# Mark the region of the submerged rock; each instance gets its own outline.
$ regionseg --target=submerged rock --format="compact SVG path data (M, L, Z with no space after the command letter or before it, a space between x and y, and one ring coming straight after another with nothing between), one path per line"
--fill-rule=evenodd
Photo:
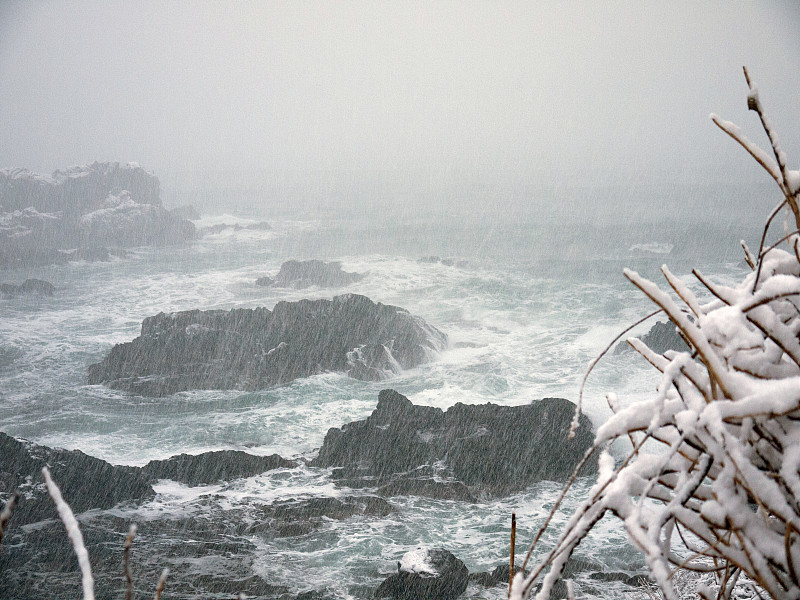
M0 267L61 263L81 258L68 251L76 248L93 248L103 246L121 247L180 243L194 238L194 224L162 208L159 192L159 180L136 164L104 163L96 162L90 165L75 167L48 175L35 174L25 169L0 169Z
M689 348L684 340L678 333L674 324L670 322L656 322L645 335L640 338L652 351L661 354L669 350L674 350L680 352L689 351ZM615 354L620 354L633 351L633 348L626 342L621 342L615 349Z
M342 287L361 280L365 276L361 274L342 271L340 262L325 262L318 260L301 261L291 260L283 263L278 274L274 278L262 277L256 280L256 285L302 289L313 286L324 287Z
M15 296L29 294L35 294L47 296L53 296L56 288L53 284L47 281L38 279L26 279L23 283L18 285L5 283L0 284L0 294L7 296Z
M435 407L414 405L405 397L393 390L382 390L376 408L368 419L329 429L317 458L310 464L322 467L337 467L332 475L350 485L359 480L374 485L393 486L406 479L420 479L420 473L429 473L428 480L461 482L475 494L484 493L502 495L521 490L541 480L565 481L593 442L591 424L585 415L580 416L579 427L572 439L567 437L576 406L565 399L547 398L523 406L473 405L456 404L445 412ZM426 486L403 483L403 491L425 496ZM592 473L597 466L593 463L585 467L585 473Z
M57 512L46 491L41 471L44 466L48 466L54 480L60 487L63 497L75 513L81 513L91 509L107 509L123 502L139 503L156 495L147 480L136 468L113 465L100 459L89 456L77 450L70 451L45 447L0 433L0 492L7 496L17 490L21 496L10 522L11 526L58 518Z
M373 302L365 296L350 294L327 300L303 300L296 302L278 302L272 311L265 308L203 311L196 310L167 314L162 313L144 320L140 336L131 342L116 345L102 362L89 366L89 383L106 385L144 395L161 396L192 389L237 389L254 390L287 383L295 379L329 371L343 372L360 379L382 379L401 370L417 366L428 360L432 352L445 347L446 335L401 308Z
M430 549L419 549L406 553L398 563L398 573L390 576L378 587L374 594L374 598L389 598L395 600L451 600L456 598L466 590L469 578L468 570L464 563L444 548L434 548Z

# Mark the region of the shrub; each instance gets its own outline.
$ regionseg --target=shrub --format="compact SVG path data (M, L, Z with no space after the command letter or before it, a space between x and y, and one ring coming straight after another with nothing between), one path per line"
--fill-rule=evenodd
M537 579L547 571L536 598L546 599L573 551L594 525L608 512L621 519L632 542L644 553L651 574L665 599L679 598L674 582L687 571L705 573L695 592L702 598L730 598L737 582L752 585L755 594L776 599L800 598L800 334L800 171L787 170L785 155L762 108L757 87L746 72L748 108L756 112L771 145L772 157L746 138L736 125L711 115L713 122L736 141L771 175L784 197L768 217L759 249L755 255L742 243L751 272L735 287L717 286L696 270L692 272L714 299L702 304L686 284L665 267L661 268L671 293L629 270L624 275L665 313L689 346L688 352L668 351L660 355L635 338L628 342L662 374L656 396L621 410L613 393L606 398L614 415L598 429L593 450L600 452L598 480L585 500L566 525L557 542L528 576L516 575L511 592L512 599L531 596ZM786 218L785 234L768 246L766 242L772 221L782 213ZM619 439L626 440L630 449L620 460L613 459L609 447ZM529 558L549 521L549 517L528 553ZM652 445L660 445L661 451L650 452Z

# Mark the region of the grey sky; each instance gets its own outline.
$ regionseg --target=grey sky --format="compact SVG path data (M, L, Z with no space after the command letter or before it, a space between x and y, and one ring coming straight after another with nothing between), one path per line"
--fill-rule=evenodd
M0 167L20 165L40 172L96 160L136 161L159 174L215 170L258 181L265 172L326 170L424 172L436 178L448 173L527 180L553 171L577 179L599 175L659 179L670 174L682 179L713 178L751 173L746 156L707 120L710 111L737 122L757 140L763 140L752 114L747 115L741 65L748 65L791 157L800 158L800 4L796 2L725 2L250 2L0 2Z

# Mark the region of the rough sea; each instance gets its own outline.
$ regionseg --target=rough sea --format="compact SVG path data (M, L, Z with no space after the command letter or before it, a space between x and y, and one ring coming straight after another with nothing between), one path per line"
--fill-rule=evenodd
M1 272L0 280L18 283L30 277L48 280L58 288L53 297L26 296L0 299L0 431L48 446L79 450L115 464L138 465L179 454L228 449L290 457L313 457L329 428L367 417L375 407L380 389L393 388L417 404L447 408L456 403L516 405L545 397L575 399L588 365L620 331L652 310L650 303L621 274L627 266L655 279L663 262L688 281L693 266L722 283L739 278L744 271L737 238L716 242L726 231L657 223L626 227L588 223L569 226L528 217L497 222L485 216L383 219L325 216L269 219L271 231L226 229L182 247L132 249L124 259ZM329 297L346 293L364 294L374 301L403 307L449 335L449 346L430 363L374 384L331 372L262 391L192 391L161 398L141 397L87 383L87 366L101 360L113 345L137 337L143 319L163 311L272 306L278 301ZM331 521L310 534L273 540L256 539L240 556L231 544L225 546L226 560L244 562L252 573L295 592L326 589L340 597L365 598L393 571L402 554L420 546L443 546L465 562L470 572L489 571L508 560L510 517L516 511L519 562L561 487L546 481L514 496L471 503L414 497L390 498L397 510L389 516ZM208 517L240 514L233 509L281 499L367 493L333 485L325 471L303 466L218 485L195 488L161 480L154 501L119 514L138 525L142 535L170 515L203 514ZM624 405L649 396L658 384L658 374L636 354L610 352L597 366L585 386L584 410L596 426L609 416L604 395L614 391ZM255 286L256 277L275 274L284 260L293 259L341 260L343 270L368 274L362 281L340 289L280 289ZM576 553L610 571L645 572L644 562L616 520L607 517ZM577 583L581 597L641 597L641 593L621 585ZM247 225L264 218L256 213L233 211L194 222L200 228L222 223ZM505 598L505 587L486 589L471 583L465 598ZM576 507L592 482L580 480L566 502L566 512ZM541 548L547 548L566 517L561 514ZM455 260L453 265L418 260L428 255ZM634 330L644 334L655 319ZM165 555L165 567L179 559Z

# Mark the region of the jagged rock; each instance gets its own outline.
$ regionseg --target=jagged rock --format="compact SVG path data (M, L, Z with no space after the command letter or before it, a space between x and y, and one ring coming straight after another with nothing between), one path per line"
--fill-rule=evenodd
M13 438L0 432L0 492L7 495L19 490L21 497L11 519L12 524L20 525L57 517L57 512L45 489L41 467L48 466L54 480L59 486L63 496L76 514L95 508L106 509L125 501L139 502L153 497L155 493L145 477L136 468L117 466L75 450L53 449Z
M269 456L256 456L240 451L224 450L208 452L197 455L182 454L165 460L155 460L142 467L142 472L149 480L168 479L194 486L249 477L274 469L295 467L298 463L283 458L276 454Z
M283 263L278 274L272 279L265 277L260 278L256 281L256 285L283 287L301 289L313 286L324 287L342 287L361 280L364 276L363 274L346 272L341 269L341 262L325 262L317 260L299 261L291 260Z
M446 335L398 307L374 303L364 296L350 294L336 297L332 300L303 300L296 302L278 302L272 311L265 308L203 311L197 310L158 315L144 319L140 336L131 342L116 345L102 362L89 366L89 383L106 385L144 395L159 396L192 389L261 389L326 371L344 372L358 378L384 378L402 369L414 367L428 360L432 351L442 349L446 343Z
M662 354L668 350L673 350L681 352L690 350L682 337L677 333L675 325L670 322L656 322L647 333L640 338L650 349L657 353ZM627 342L621 342L615 349L615 354L621 354L633 350Z
M360 478L386 485L424 467L438 471L438 479L460 481L474 493L506 494L521 490L541 480L565 481L593 442L591 423L581 414L576 435L570 440L567 436L576 406L564 399L548 398L522 406L472 405L456 404L445 412L435 407L413 405L407 398L393 390L382 390L376 408L368 419L329 429L317 457L310 464L322 467L338 467L331 475L347 482ZM584 473L595 472L596 463L585 466Z
M374 598L390 598L394 600L451 600L456 598L467 589L469 575L468 570L464 563L442 547L432 549L420 549L406 553L398 564L398 573L390 576L378 587L374 594Z
M368 496L348 496L340 498L328 497L321 497L301 500L293 499L276 502L264 508L255 523L244 530L245 534L270 533L278 537L294 537L308 534L322 525L326 519L343 520L355 516L383 517L393 512L393 506L381 497Z
M0 265L4 267L61 263L81 258L65 251L76 248L92 248L102 246L133 246L181 243L194 237L194 225L161 207L158 178L135 164L97 163L55 172L51 176L32 173L24 169L0 169Z
M8 296L15 296L27 294L37 294L47 296L53 296L56 288L53 284L47 281L36 279L26 279L23 283L18 285L5 283L0 285L0 294Z
M458 481L442 481L432 478L400 478L378 488L376 491L379 495L387 497L409 495L419 496L437 499L450 500L457 500L467 502L477 502L477 498L472 494L466 485Z

